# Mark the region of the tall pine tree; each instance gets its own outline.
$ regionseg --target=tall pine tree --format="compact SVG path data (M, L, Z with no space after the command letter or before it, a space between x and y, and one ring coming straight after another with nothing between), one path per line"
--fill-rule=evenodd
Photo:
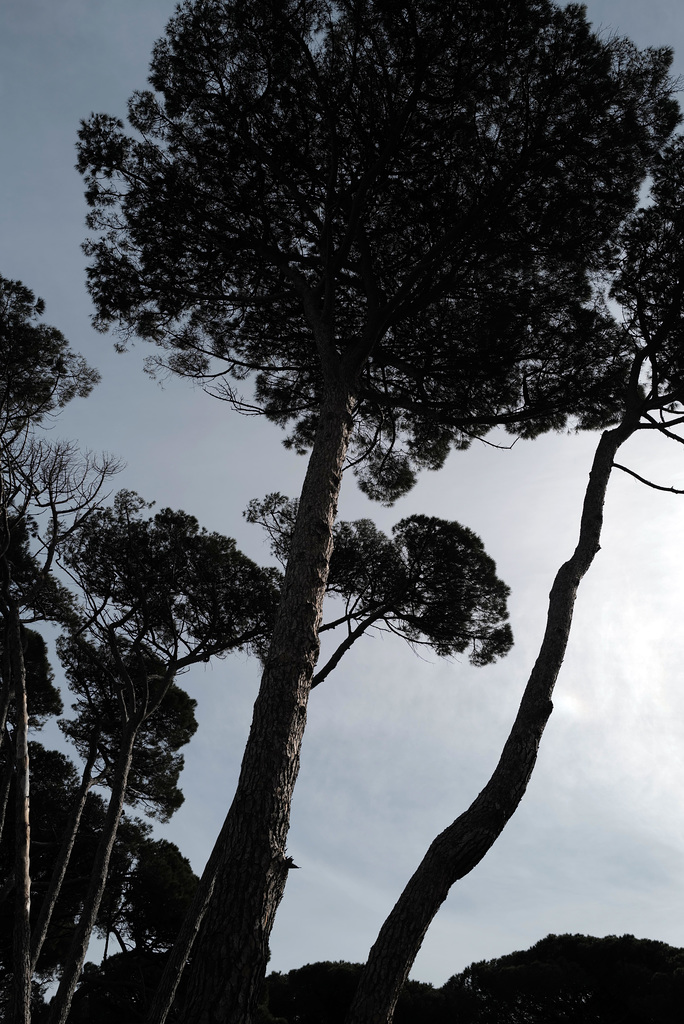
M213 855L215 885L193 960L186 1014L195 1021L249 1022L268 955L268 939L287 876L286 840L308 697L319 648L318 632L342 470L350 448L361 484L371 496L390 502L410 487L419 468L441 466L451 446L462 447L497 422L530 436L568 421L593 428L615 421L630 363L623 337L593 294L592 277L606 267L615 229L631 207L648 163L679 120L667 74L671 56L667 50L640 52L625 40L599 40L577 4L561 10L547 0L473 2L328 0L186 0L152 54L151 91L135 94L129 107L130 135L116 118L95 114L82 126L79 162L92 206L89 280L99 324L161 345L161 361L238 404L249 401L276 422L290 425L289 445L311 449L276 623L235 796ZM255 397L243 399L238 390L249 377Z

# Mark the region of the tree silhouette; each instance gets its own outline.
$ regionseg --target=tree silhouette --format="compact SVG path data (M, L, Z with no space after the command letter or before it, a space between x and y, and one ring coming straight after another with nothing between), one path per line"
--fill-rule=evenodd
M91 226L89 282L99 326L148 339L161 347L160 361L239 405L247 402L236 390L250 377L253 407L290 429L289 444L311 449L280 604L238 786L211 862L213 892L193 959L187 1017L249 1021L268 956L268 939L287 876L286 840L308 697L319 649L318 631L342 472L348 451L362 486L371 496L390 502L411 487L418 469L441 467L451 446L463 447L498 422L528 436L572 422L594 428L615 422L629 371L630 347L593 290L593 277L610 266L613 234L635 200L640 178L679 119L667 75L671 54L665 50L640 52L625 40L599 40L577 5L561 10L546 0L467 2L353 0L268 3L263 0L186 0L152 54L151 91L135 94L128 109L132 136L118 119L94 114L81 128L79 166L86 176Z
M2 652L0 696L0 747L4 757L5 779L2 789L2 814L4 818L10 776L9 761L13 761L15 812L14 923L13 1016L17 1024L30 1024L31 984L30 922L31 908L30 845L30 794L26 646L25 624L43 620L65 622L72 616L69 594L50 574L57 550L68 533L87 515L106 481L117 468L113 460L79 453L73 444L48 440L44 429L56 412L74 398L88 396L99 376L73 351L59 331L37 321L45 307L21 282L0 278L0 643ZM12 730L5 728L12 707Z
M142 806L164 821L179 807L183 797L176 785L183 761L177 750L195 733L194 702L175 683L176 676L190 666L239 649L260 651L270 631L278 597L279 576L275 570L261 569L242 554L231 539L201 529L193 517L166 508L150 518L144 514L151 508L133 492L121 491L110 507L93 511L61 548L60 561L80 590L81 606L78 620L59 648L71 687L77 693L76 718L61 725L86 762L89 779L84 776L83 797L95 780L109 786L110 796L82 910L63 964L59 986L50 1006L50 1023L63 1024L67 1017L105 891L111 857L125 803ZM62 875L68 862L70 837L64 836ZM57 867L53 882L58 892L60 883ZM75 815L72 834L79 826Z
M390 1020L395 1002L432 919L455 882L472 870L494 843L522 799L536 761L539 744L553 707L551 698L564 657L578 587L598 551L603 519L603 503L613 467L625 470L648 485L683 495L684 491L647 481L616 461L618 451L636 432L647 430L684 444L681 427L684 422L684 365L682 361L684 262L682 205L684 201L684 143L680 137L664 148L654 169L651 193L652 205L638 210L626 221L619 235L620 257L609 295L622 306L621 332L633 355L630 378L624 392L622 416L616 426L603 432L595 453L584 500L578 545L570 558L560 567L551 589L545 633L515 720L494 772L474 802L434 839L382 927L374 945L348 1017L349 1024L378 1024Z
M684 950L660 942L628 935L599 938L582 935L550 935L524 951L515 952L493 960L474 963L449 979L441 988L409 981L402 988L394 1018L398 1024L535 1024L675 1024L681 1014ZM344 1020L362 969L362 964L322 962L308 965L285 974L273 973L266 980L266 998L257 1015L258 1024L336 1024Z

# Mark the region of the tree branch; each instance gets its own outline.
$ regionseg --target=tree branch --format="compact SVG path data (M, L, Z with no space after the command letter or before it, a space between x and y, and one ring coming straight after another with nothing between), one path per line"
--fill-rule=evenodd
M334 669L340 661L346 652L363 633L369 627L376 621L382 618L386 610L380 610L360 623L355 629L351 631L342 643L337 648L324 667L313 676L311 687L312 689L320 684Z
M680 495L684 493L684 489L677 489L673 487L668 487L656 484L639 475L634 471L620 464L614 462L613 467L619 469L633 477L648 486L654 489Z

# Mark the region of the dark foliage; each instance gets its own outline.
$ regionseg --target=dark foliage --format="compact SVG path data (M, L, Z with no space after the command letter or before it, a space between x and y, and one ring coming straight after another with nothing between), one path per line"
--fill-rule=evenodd
M507 614L508 587L496 576L496 564L486 553L480 537L459 523L416 514L398 522L389 538L368 519L335 524L327 592L344 600L345 614L339 617L333 604L333 620L322 625L321 632L340 626L383 625L412 644L427 645L441 657L469 651L470 662L478 666L490 663L510 650L513 641ZM282 564L286 564L299 503L274 492L261 500L252 499L244 515L249 522L260 524L269 535L272 553Z
M5 591L6 597L17 602L23 622L48 621L65 624L73 620L73 596L46 568L46 559L37 556L35 551L45 547L37 536L37 526L30 515L16 514L16 508L9 507L4 523L5 545L2 553L5 570Z
M666 410L669 398L681 406L684 393L684 140L680 136L663 150L653 170L649 207L639 209L627 219L619 238L622 250L618 272L610 296L622 305L625 328L634 346L645 352L649 371L645 398L658 398Z
M124 970L129 980L122 985L123 972L116 982L122 990L111 1006L126 1006L139 970L137 960L170 948L191 899L197 880L188 862L173 843L149 839L150 827L141 821L124 817L120 824L110 866L106 896L100 909L97 931L102 937L116 935L134 943ZM61 753L31 743L32 790L31 813L32 921L36 920L78 786L78 776L73 763ZM41 990L59 974L86 891L90 867L104 821L105 805L99 794L89 794L82 822L34 981L36 1022L41 1020ZM0 1006L6 1005L12 978L12 935L14 895L11 880L13 853L12 830L13 804L10 800L6 838L0 845ZM90 964L85 978L109 977L107 963L100 968ZM100 1019L99 1013L88 1020Z
M183 801L177 783L184 759L177 752L196 732L195 703L173 680L187 666L241 648L260 652L267 641L278 598L279 573L259 567L237 549L234 540L203 530L191 515L166 509L146 519L149 508L138 496L126 491L118 493L111 508L96 510L71 534L60 553L65 565L80 587L83 605L78 626L59 641L58 649L72 690L77 694L77 718L59 723L85 761L91 740L97 733L98 757L97 772L111 788L124 730L134 718L139 722L125 799L130 804L143 803L148 812L165 821Z
M151 517L144 515L152 507L132 492L122 491L116 496L112 507L95 511L69 539L62 552L63 561L82 591L87 612L97 609L97 614L86 615L90 631L107 644L114 628L122 651L143 641L148 651L166 665L171 659L179 669L190 660L197 661L238 649L262 650L268 637L278 600L280 576L275 570L260 568L238 550L233 539L201 529L195 517L165 508Z
M40 982L33 980L31 933L41 899L31 892L51 866L41 855L50 846L53 861L59 852L60 840L49 828L45 839L40 836L47 797L40 784L32 793L31 760L34 753L39 764L51 755L28 744L29 727L39 727L48 716L61 712L61 700L53 685L43 640L25 626L39 620L73 624L74 612L72 595L51 575L57 549L67 534L87 515L108 476L116 469L112 460L79 453L73 443L52 441L44 432L54 414L75 397L89 395L99 375L71 350L60 331L38 322L44 304L19 282L0 278L0 757L2 764L0 792L0 830L2 837L2 895L6 905L0 935L4 965L2 1003L13 1020L29 1021L32 1002L40 1003ZM39 980L49 970L61 940L59 917L65 913L62 906L54 917L57 927L44 949L44 959L38 969ZM70 787L68 761L52 756L53 782ZM65 806L56 800L56 820ZM32 828L31 801L37 828Z
M133 946L105 958L100 965L86 963L68 1020L74 1024L93 1021L126 1024L145 1021L150 1001L162 973L168 949L172 946L193 895L197 882L188 862L175 845L167 841L144 838L130 848L131 856L127 869L122 875L114 869L113 879L100 911L99 932L108 934L115 931L118 941L132 941Z
M87 396L99 379L98 373L86 365L84 358L70 351L66 338L55 328L37 322L44 312L44 303L19 281L13 281L0 277L0 427L4 442L22 432L29 423L35 425L76 396Z
M325 386L341 385L359 396L353 445L363 486L374 497L391 501L411 486L417 468L441 466L451 445L462 447L497 421L529 436L563 426L571 415L584 428L609 423L615 414L628 362L620 333L592 293L592 275L611 264L610 237L634 203L640 178L679 118L667 76L669 50L639 51L624 39L601 40L592 33L579 4L560 9L546 0L425 1L388 4L383 0L310 0L272 5L261 0L185 0L155 48L149 78L155 92L135 93L129 107L130 135L118 119L94 114L80 129L79 168L86 177L91 227L89 280L100 328L117 325L126 337L138 335L163 347L172 371L200 378L220 396L236 399L234 380L253 379L256 404L275 422L295 421L290 444L309 446Z
M255 1024L343 1024L362 969L362 965L339 961L311 964L285 974L273 973L266 980L266 998L259 1011ZM408 981L401 995L394 1018L396 1024L440 1024L444 1018L439 1016L442 1000L431 985Z
M33 630L25 628L22 632L24 647L23 653L26 672L27 693L29 712L28 722L31 729L40 730L48 718L61 714L63 705L59 689L54 684L54 674L49 662L46 642L40 634ZM8 714L8 723L12 729L16 726L14 706L10 706ZM0 659L2 656L2 646L0 642Z
M33 741L30 745L31 773L31 841L32 895L31 920L35 922L62 840L62 836L78 787L78 776L74 764L60 752L47 749ZM104 805L99 795L91 794L86 805L81 828L55 913L51 930L42 952L37 971L37 986L53 977L67 949L74 921L79 912L98 835L104 816ZM0 887L3 893L0 934L0 956L6 980L11 978L14 891L12 880L14 857L14 802L12 789L7 811L7 819L0 848Z
M75 638L62 638L58 643L59 654L71 689L78 697L72 707L76 718L60 720L59 726L72 742L85 762L93 736L97 736L98 757L94 771L103 784L113 788L126 715L122 708L122 668L107 647L96 647ZM198 727L194 713L197 703L181 688L172 682L155 712L140 725L127 784L125 802L131 806L142 805L148 814L165 822L183 802L183 795L177 784L185 761L178 750L189 742ZM139 652L137 656L124 660L123 670L139 703L155 699L155 690L166 684L166 666L148 653Z
M145 1021L150 995L158 983L164 966L164 957L153 953L132 951L128 953L116 953L100 965L87 962L68 1017L69 1024L91 1024L96 1021L100 1024L141 1024Z
M197 881L189 862L172 842L165 840L147 840L137 846L135 865L128 877L124 891L119 915L122 920L121 930L123 935L129 937L137 952L164 952L171 948L192 900Z
M471 530L457 523L426 516L416 515L400 521L392 530L392 539L385 537L368 519L352 523L341 522L336 526L333 555L331 559L329 591L345 599L353 620L381 614L381 621L409 642L429 645L438 655L447 656L468 650L471 663L484 666L507 653L513 643L506 605L509 588L496 577L496 565L485 552L482 542Z
M604 1024L675 1024L680 1020L684 986L684 951L661 942L627 936L599 938L579 935L550 935L526 951L514 953L496 960L474 964L447 982L443 989L448 1003L463 1024Z
M680 1021L684 986L684 951L661 942L629 936L598 938L580 935L550 935L526 951L513 953L495 960L475 963L450 979L441 989L409 981L402 991L394 1017L396 1024L505 1024L676 1024ZM285 974L273 973L266 978L266 995L256 1024L343 1024L363 965L339 962L311 964Z

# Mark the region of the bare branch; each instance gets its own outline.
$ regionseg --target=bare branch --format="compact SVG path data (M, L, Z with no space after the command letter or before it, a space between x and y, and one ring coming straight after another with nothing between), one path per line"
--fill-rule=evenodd
M639 429L655 429L671 439L681 444L684 444L684 438L675 433L662 423L657 422L649 413L644 413L644 417L649 421L649 424L641 424Z
M614 462L613 464L614 468L618 468L648 486L654 489L680 495L684 493L684 489L678 489L656 484L648 480L632 470L620 464Z

